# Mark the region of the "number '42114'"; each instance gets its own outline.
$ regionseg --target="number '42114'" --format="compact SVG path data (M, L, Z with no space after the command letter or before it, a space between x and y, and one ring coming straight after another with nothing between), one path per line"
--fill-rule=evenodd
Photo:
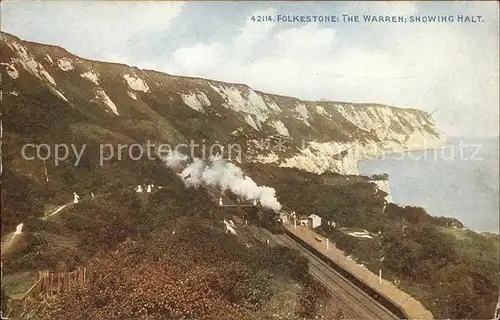
M253 16L251 17L251 21L258 22L274 22L274 20L272 16L270 15L266 15L268 16Z

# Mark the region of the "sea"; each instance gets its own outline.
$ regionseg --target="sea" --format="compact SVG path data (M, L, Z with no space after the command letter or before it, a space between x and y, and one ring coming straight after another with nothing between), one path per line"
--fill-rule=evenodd
M441 149L410 152L399 154L385 155L358 163L360 174L370 176L376 173L387 173L389 177L389 186L394 204L418 206L425 208L428 213L434 216L444 216L457 218L469 228L477 232L490 232L499 233L499 137L480 138L460 137L448 138L448 145Z

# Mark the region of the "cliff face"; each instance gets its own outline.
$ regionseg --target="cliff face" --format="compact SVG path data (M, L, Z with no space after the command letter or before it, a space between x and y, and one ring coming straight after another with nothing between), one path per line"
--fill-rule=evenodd
M385 198L385 200L389 203L393 203L393 201L389 185L388 180L373 180L372 182L376 184L378 188L388 194L387 195Z
M240 84L232 84L210 80L177 76L117 64L92 61L77 57L57 47L23 41L11 35L2 33L1 38L2 103L4 107L4 132L23 140L43 137L64 139L77 138L81 141L105 142L149 140L172 144L183 143L192 140L205 143L238 144L243 152L231 157L238 161L273 162L285 167L294 167L320 174L329 170L344 174L358 174L357 162L381 154L440 147L446 142L429 114L420 110L395 108L386 105L307 101L259 92Z

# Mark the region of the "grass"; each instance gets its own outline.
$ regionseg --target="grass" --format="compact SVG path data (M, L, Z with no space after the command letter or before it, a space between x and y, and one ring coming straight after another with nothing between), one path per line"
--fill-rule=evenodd
M37 272L20 272L4 276L2 280L2 285L5 289L8 295L12 297L21 297L34 285L38 278Z
M263 308L256 313L256 318L263 318L271 313L276 319L294 319L294 312L298 305L298 298L302 289L302 285L292 280L280 277L272 278L272 295Z
M463 230L461 229L439 228L441 232L453 235L457 241L456 244L463 252L467 252L468 254L472 254L478 257L489 252L493 252L497 254L492 255L498 260L498 253L500 250L500 237L498 236L480 234L468 229Z
M462 241L463 240L471 240L472 237L471 232L473 231L467 230L457 229L451 228L439 227L440 231L444 233L450 234L454 236L456 240Z

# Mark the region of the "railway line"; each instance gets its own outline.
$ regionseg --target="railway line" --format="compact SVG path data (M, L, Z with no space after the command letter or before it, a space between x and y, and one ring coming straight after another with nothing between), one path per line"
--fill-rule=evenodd
M261 237L268 240L276 245L286 246L297 250L308 259L310 272L315 278L325 286L330 293L343 302L344 306L348 308L346 315L354 319L379 319L383 320L390 319L399 319L393 313L381 305L366 293L353 284L308 250L296 242L288 236L284 234L273 234L267 230L254 227L258 229Z
M351 282L306 248L285 234L274 234L267 230L248 223L247 229L250 233L264 241L269 241L269 245L274 245L285 246L297 250L309 260L309 271L313 277L323 284L333 297L337 298L341 303L345 316L351 319L378 319L382 320L395 319L400 319L395 314L386 308L357 286ZM214 198L218 198L222 195L214 188L209 188L208 191ZM229 198L223 202L238 207ZM242 226L243 223L239 217L234 217Z

